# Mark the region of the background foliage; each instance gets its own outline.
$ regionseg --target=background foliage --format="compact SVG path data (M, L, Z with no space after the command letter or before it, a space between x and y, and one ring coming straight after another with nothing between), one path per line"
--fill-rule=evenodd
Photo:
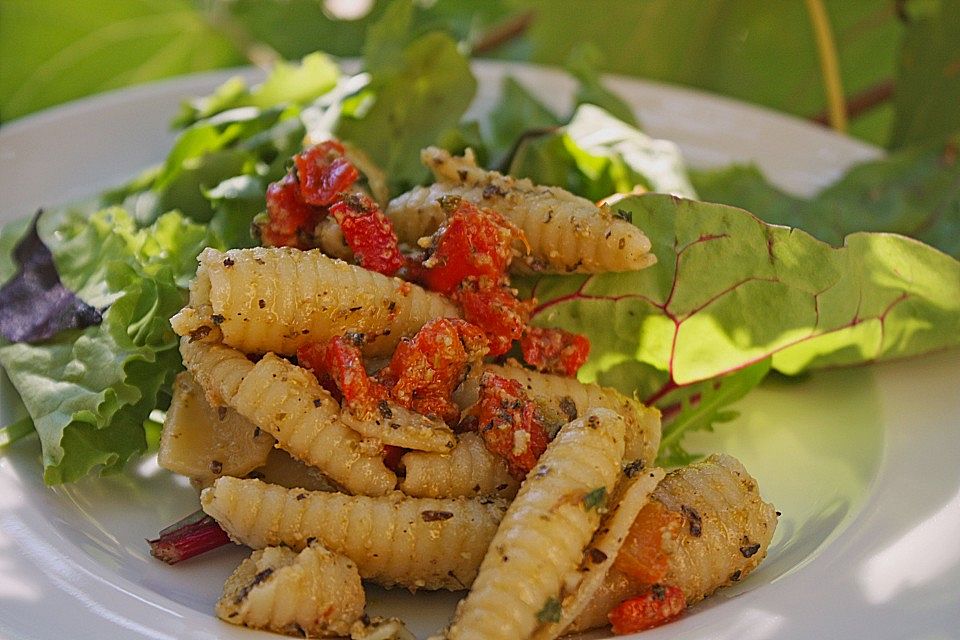
M801 116L825 119L826 99L818 49L806 1L738 0L591 0L589 8L580 0L420 0L414 19L421 30L444 25L478 55L551 64L569 63L570 52L596 51L603 70L702 88ZM277 57L299 57L318 48L342 57L360 55L368 26L383 14L387 2L356 0L99 0L95 4L68 0L0 0L0 123L89 94L185 73L246 64L264 64ZM874 144L896 148L915 142L940 139L960 128L960 0L825 0L847 105L851 112L850 133Z

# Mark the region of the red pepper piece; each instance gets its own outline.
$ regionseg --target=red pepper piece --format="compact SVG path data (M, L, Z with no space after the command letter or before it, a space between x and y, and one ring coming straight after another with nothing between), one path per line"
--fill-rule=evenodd
M528 327L520 340L520 344L524 361L540 371L574 377L589 355L590 343L587 337L560 329L548 329L533 327Z
M504 287L484 289L477 286L475 282L467 281L456 293L454 298L461 307L465 319L481 328L490 342L489 355L496 357L505 353L511 348L514 341L521 338L535 302L533 300L523 301L518 300L511 289Z
M679 588L667 585L654 584L647 591L640 595L625 601L609 612L608 617L614 633L620 635L637 632L655 627L668 622L682 613L686 606L685 597Z
M536 464L540 456L546 449L549 441L543 417L535 403L528 398L520 382L486 373L481 378L478 406L478 430L488 450L504 458L507 462L510 473L518 479L522 479Z
M310 248L308 240L317 224L325 216L325 211L307 204L301 196L299 185L295 176L287 174L284 178L269 185L266 194L268 221L260 229L261 239L266 246L287 246L302 249Z
M454 210L433 237L433 252L425 263L424 282L428 289L448 295L452 294L463 281L469 278L481 280L483 288L499 285L503 281L513 255L512 246L514 239L522 237L522 232L497 213L489 209L479 209L472 203L456 198L449 198L440 204Z
M390 221L371 198L359 193L345 196L330 207L330 214L334 216L341 228L344 238L362 267L387 275L393 275L405 262L400 252L397 237Z
M329 375L342 395L342 406L360 415L375 411L379 402L387 397L386 389L367 375L359 347L363 340L361 334L348 334L334 339L324 345L313 344L302 346L297 353L299 363L312 371L320 379L325 375Z
M294 157L299 179L300 192L304 201L309 204L319 206L328 206L337 200L340 194L350 189L359 177L359 171L346 157L346 153L342 144L334 140L329 140L311 147Z
M486 338L480 329L460 319L438 319L427 323L414 337L405 339L398 345L389 364L378 375L378 379L388 387L391 395L397 403L424 415L438 417L450 424L456 423L460 416L460 409L451 399L454 390L460 385L472 366L477 366L488 349Z

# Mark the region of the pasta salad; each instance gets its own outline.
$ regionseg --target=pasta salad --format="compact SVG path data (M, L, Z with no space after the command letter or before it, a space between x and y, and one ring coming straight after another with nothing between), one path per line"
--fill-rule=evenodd
M476 84L459 51L433 35L428 63L406 55L404 73L343 75L326 56L312 55L252 88L233 82L184 108L179 138L166 163L93 201L53 210L3 229L4 275L0 360L25 403L24 420L0 428L0 445L37 433L47 484L69 483L93 471L114 472L145 449L160 421L159 463L197 485L204 510L162 532L152 550L172 563L236 540L256 550L229 579L215 613L229 622L296 635L404 636L400 620L366 620L362 580L396 588L470 590L442 635L449 637L551 637L609 625L618 634L666 623L718 588L743 580L766 554L778 517L741 463L720 453L701 460L682 446L683 434L730 419L729 406L775 370L783 374L917 354L957 344L958 262L928 246L893 234L857 233L835 248L798 230L769 225L739 209L700 201L674 145L653 139L596 105L578 105L570 117L533 131L511 130L509 148L485 143L461 117ZM412 87L421 103L444 109L408 109Z
M368 192L352 191L361 175L343 144L328 139L295 156L291 171L267 189L267 210L255 223L264 247L229 251L204 250L187 306L172 319L185 366L164 425L158 461L168 469L186 474L201 488L205 525L190 524L153 542L156 556L174 562L227 538L257 550L228 580L216 614L228 622L296 635L368 637L403 623L365 620L361 579L390 588L468 590L443 638L548 638L610 624L615 633L631 633L667 622L713 591L746 576L764 556L776 526L776 515L742 465L725 455L666 474L654 464L660 439L660 413L615 390L581 382L574 377L590 351L587 337L528 324L535 299L521 300L510 284L509 271L636 271L654 263L643 231L582 197L480 169L470 154L460 158L430 147L421 156L438 181L400 195L381 208ZM276 466L299 468L294 479L313 472L325 481L320 487L275 480ZM271 463L274 448L288 455Z

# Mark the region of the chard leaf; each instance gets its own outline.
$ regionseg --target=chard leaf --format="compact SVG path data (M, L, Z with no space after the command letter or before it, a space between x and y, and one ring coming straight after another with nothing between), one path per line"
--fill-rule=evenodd
M432 32L414 40L389 65L385 62L372 69L370 85L351 110L345 109L336 130L337 135L358 145L384 170L390 182L391 194L397 194L424 180L428 172L419 162L420 149L437 142L444 132L454 129L473 98L477 85L466 58L460 53L454 40L441 32Z
M768 358L728 375L685 387L674 389L657 399L657 405L664 408L664 425L657 465L675 467L689 464L700 457L689 453L682 445L682 438L690 432L703 430L712 431L715 425L731 421L738 416L738 412L728 408L762 382L770 369L771 363Z
M510 166L510 174L530 178L537 183L561 186L589 199L598 200L615 193L629 193L638 185L652 191L696 198L696 193L690 183L685 165L678 148L673 142L652 138L594 105L582 105L576 110L569 124L552 134L527 140L519 146Z
M18 343L0 347L0 362L22 398L41 442L45 481L50 484L73 481L98 468L104 473L119 470L127 460L145 450L144 423L153 409L164 402L164 395L180 366L177 337L169 326L169 318L185 303L186 293L180 286L195 269L195 254L207 243L206 230L175 213L164 214L152 227L137 230L131 216L119 209L111 209L94 214L87 223L68 216L54 234L51 250L64 278L85 295L110 302L100 325L61 333L49 341L34 345Z
M741 207L758 214L767 222L798 227L829 243L839 244L846 234L856 231L883 231L912 236L960 259L960 162L957 158L960 136L959 132L944 141L903 149L884 158L854 166L838 181L810 199L799 198L785 193L770 184L755 166L736 166L712 171L694 172L691 176L702 199Z
M916 240L891 234L859 233L848 235L842 247L832 247L799 230L765 224L747 212L732 207L649 194L618 203L650 237L659 263L641 272L587 276L544 276L532 284L532 292L540 301L533 321L590 335L594 353L580 372L587 380L630 373L639 396L650 400L666 385L685 386L732 372L772 356L773 368L790 375L816 367L861 363L904 357L960 345L960 262Z
M79 329L99 323L102 317L99 311L85 302L63 285L49 249L43 242L37 231L38 211L29 230L20 240L13 251L13 255L20 268L14 277L0 288L0 333L8 340L15 342L38 342L46 340L67 329Z

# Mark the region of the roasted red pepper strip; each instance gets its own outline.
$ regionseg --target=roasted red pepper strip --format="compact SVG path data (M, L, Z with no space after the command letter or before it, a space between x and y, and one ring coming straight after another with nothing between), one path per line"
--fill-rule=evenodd
M307 204L301 196L299 185L295 176L287 174L284 178L269 185L266 194L268 221L260 227L261 239L266 246L287 246L303 249L309 248L310 244L309 240L317 224L326 214L325 210Z
M434 320L428 323L413 337L402 340L396 349L390 362L376 377L389 388L392 398L399 404L424 415L438 417L450 424L456 423L460 416L460 409L452 400L453 392L461 383L472 367L478 366L488 349L485 335L480 329L465 321L451 318Z
M648 585L661 582L667 577L669 558L664 548L664 543L676 537L683 525L683 517L677 512L670 511L661 503L654 500L646 504L635 519L613 565L619 570L639 583Z
M477 286L476 282L469 281L464 283L454 296L454 300L459 304L466 320L482 328L490 343L489 355L498 356L508 352L514 341L521 338L535 301L519 301L512 290L506 287L499 287L484 289Z
M398 240L392 225L373 200L362 194L353 194L344 196L330 207L330 214L335 217L342 231L344 238L356 257L359 264L365 268L387 275L393 275L405 262L399 250Z
M324 345L313 344L302 346L297 353L299 363L313 372L321 382L324 375L329 375L342 395L342 406L360 415L375 411L379 402L387 397L386 389L367 375L359 347L363 340L362 334L348 334L334 339Z
M590 349L589 340L584 336L554 328L527 327L520 339L520 344L524 361L540 371L568 376L574 376L586 360Z
M298 175L300 191L303 201L311 205L326 207L332 204L339 198L340 194L349 190L359 177L359 170L346 158L346 152L342 144L335 140L329 140L306 149L294 157Z
M685 597L680 589L673 586L654 584L649 590L640 595L625 601L609 612L608 617L614 633L620 635L637 632L655 627L668 622L682 613L686 606Z
M523 236L518 229L494 211L487 209L479 209L471 203L457 198L445 198L440 204L452 212L446 221L434 235L432 251L429 257L424 263L425 271L423 275L425 285L430 289L448 295L454 293L460 284L469 278L481 281L482 288L502 285L513 254L512 246L514 239Z
M518 479L523 479L534 466L542 453L546 450L549 440L543 417L535 403L528 398L520 382L486 373L481 377L479 399L477 404L478 428L488 450L503 457L507 462L510 473Z

